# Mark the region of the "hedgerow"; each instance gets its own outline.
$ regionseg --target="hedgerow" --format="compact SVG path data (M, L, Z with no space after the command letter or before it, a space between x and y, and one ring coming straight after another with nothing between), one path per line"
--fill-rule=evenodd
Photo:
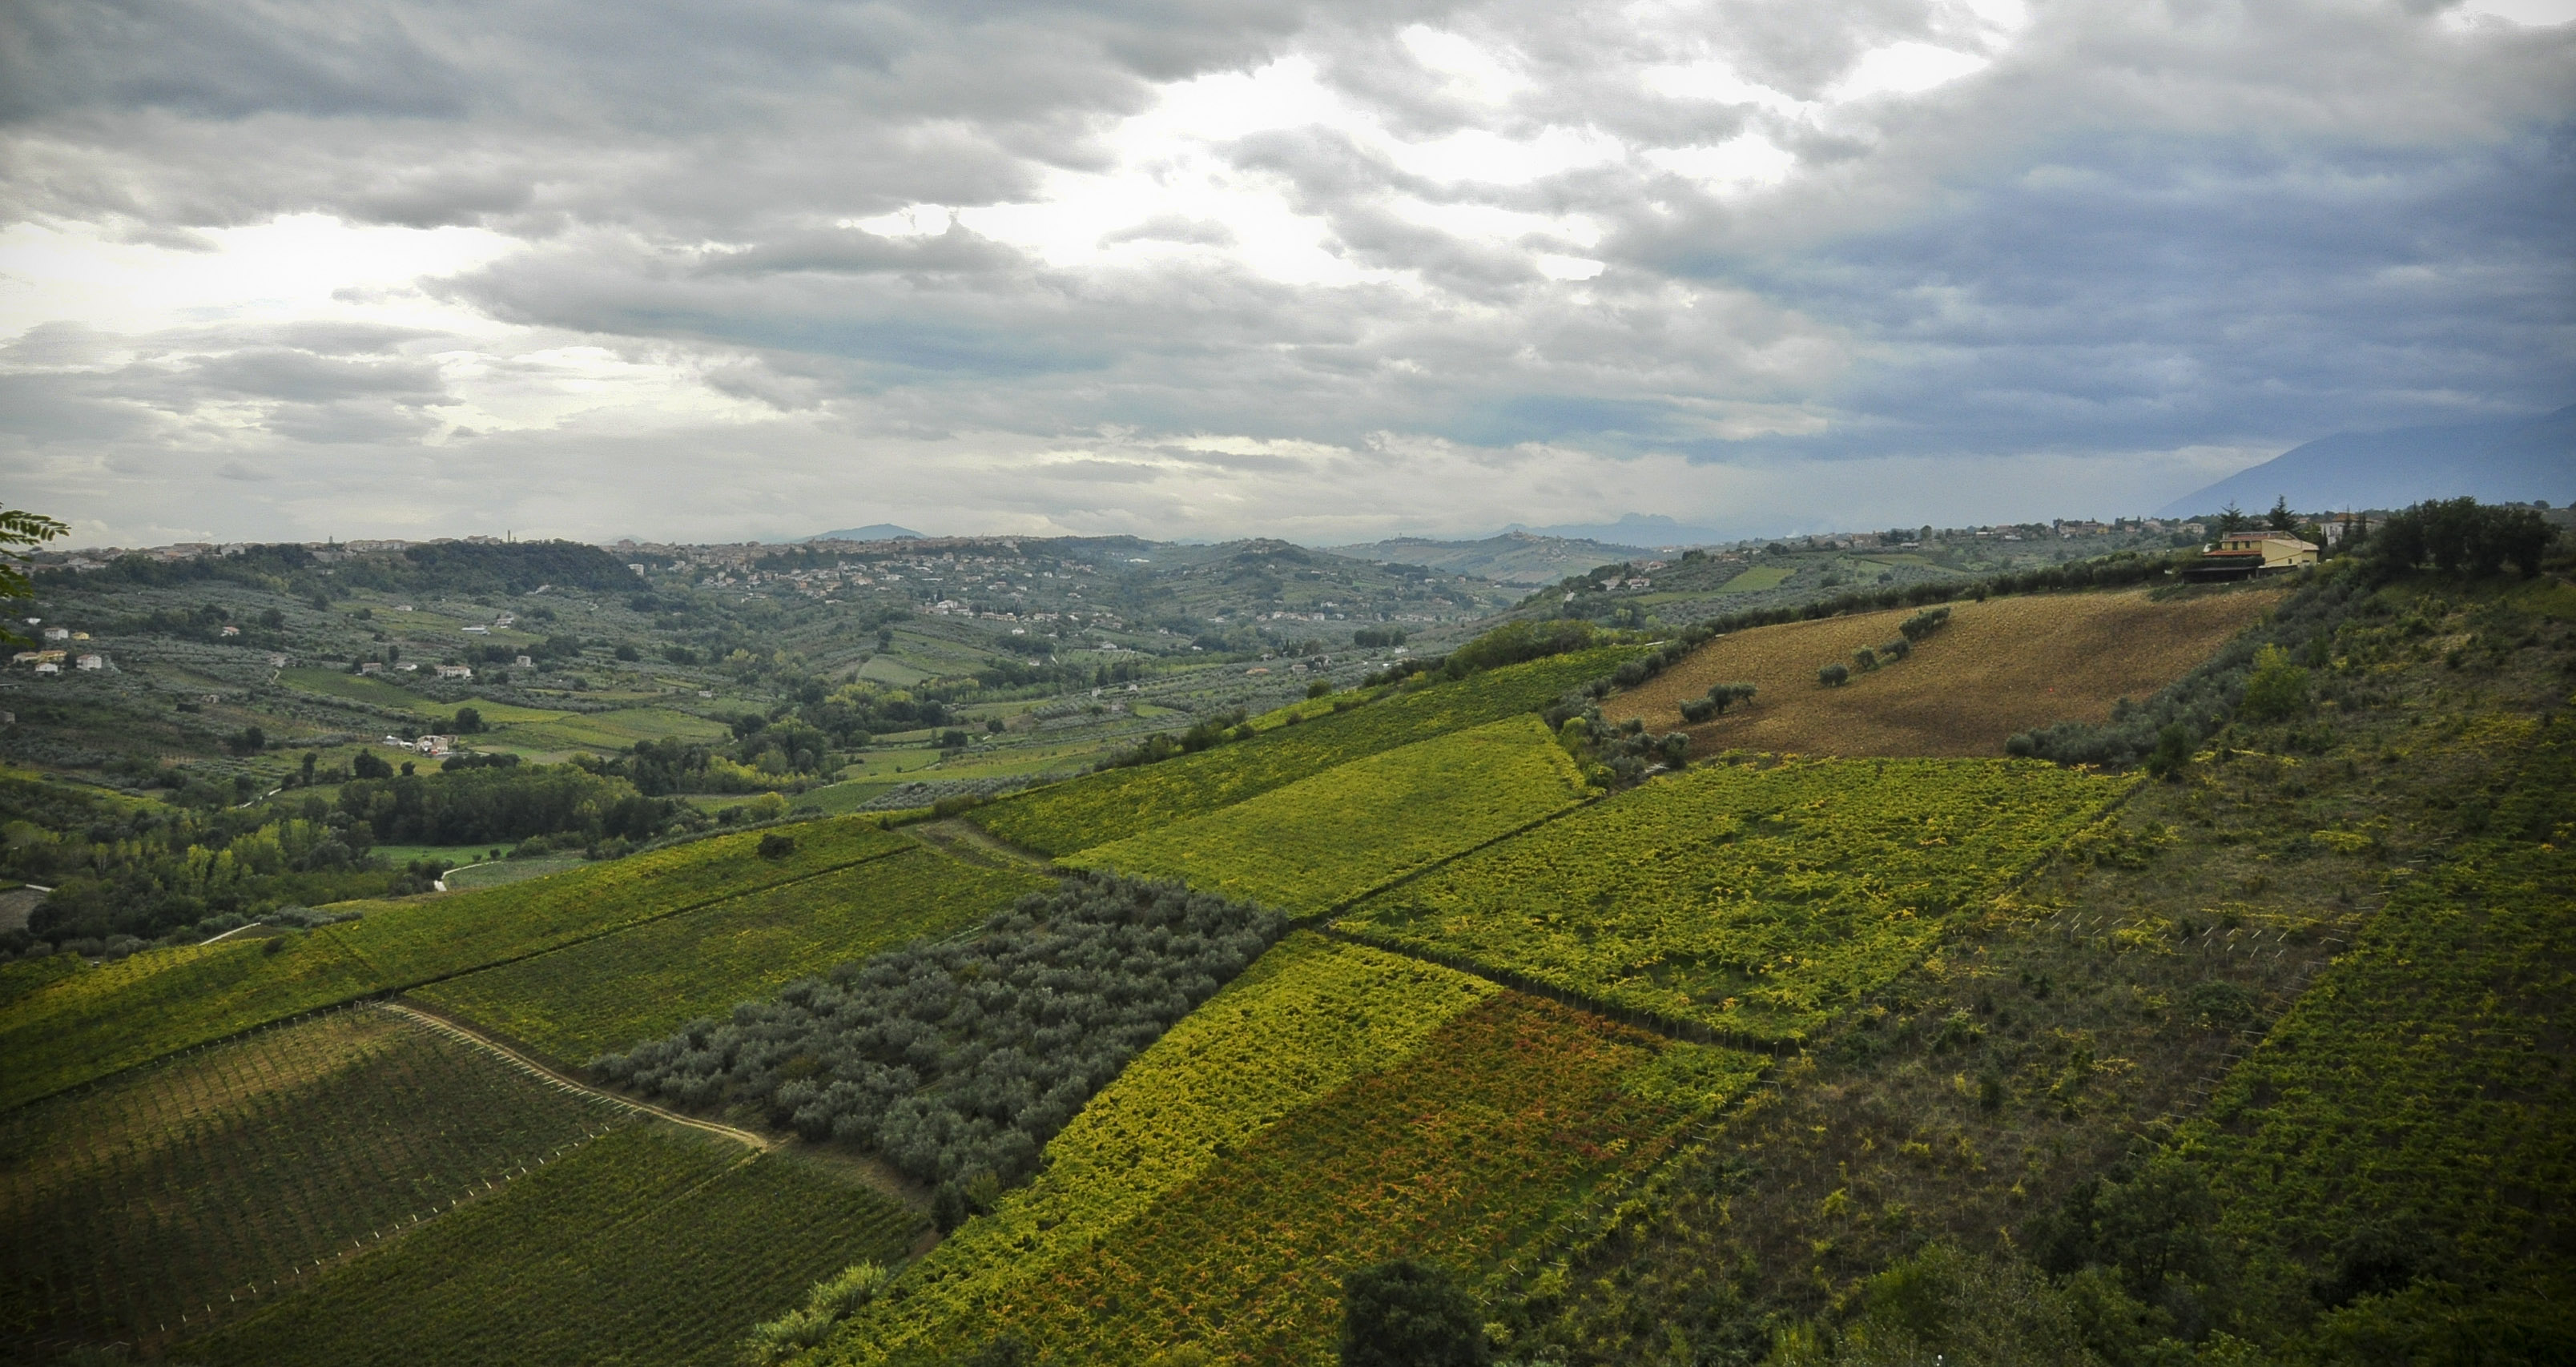
M592 1069L614 1083L690 1106L750 1104L806 1136L869 1147L912 1178L942 1185L945 1223L964 1217L959 1201L981 1206L1034 1170L1039 1148L1133 1057L1260 955L1281 933L1277 915L1170 884L1097 877L1066 880L1055 892L1027 896L966 943L916 944L786 986L775 998L738 1005L727 1020L701 1019L668 1038L595 1061Z

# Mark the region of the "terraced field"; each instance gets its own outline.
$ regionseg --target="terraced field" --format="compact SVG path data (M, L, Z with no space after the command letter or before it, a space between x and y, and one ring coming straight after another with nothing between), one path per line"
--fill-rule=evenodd
M1951 623L1917 645L1911 657L1829 689L1818 682L1818 670L1896 637L1911 608L1763 627L1721 636L1657 679L1604 701L1603 714L1614 721L1641 717L1653 731L1687 730L1699 755L1730 749L1842 756L1997 756L2010 734L2063 720L2105 720L2118 698L2144 698L2188 671L2282 600L2278 591L2241 589L2159 603L2142 591L2034 595L1954 603ZM1678 706L1717 683L1750 682L1761 690L1753 701L1704 724L1683 725Z
M565 1063L577 1064L607 1051L671 1033L694 1018L722 1015L734 1004L915 938L941 938L975 925L1023 895L1052 885L1034 873L981 867L917 846L863 864L743 896L432 985L412 995Z
M0 1116L0 1334L9 1339L158 1337L238 1316L299 1284L313 1266L436 1215L627 1120L626 1108L568 1091L470 1045L385 1011L361 1006L188 1053Z
M1110 869L1136 876L1181 878L1193 886L1275 908L1292 916L1317 915L1437 861L1530 825L1579 804L1589 793L1575 763L1536 716L1520 716L1363 758L1199 817L1092 848L1062 861L1070 867Z

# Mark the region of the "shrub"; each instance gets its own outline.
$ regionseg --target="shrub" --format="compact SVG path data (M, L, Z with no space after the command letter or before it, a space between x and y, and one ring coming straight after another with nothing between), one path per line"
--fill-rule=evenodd
M1854 650L1854 662L1857 669L1862 672L1868 672L1878 667L1879 661L1877 654L1871 647L1864 646Z
M771 860L784 859L793 853L796 847L794 839L782 833L772 832L762 836L755 851L758 857Z
M2167 725L2158 732L2154 750L2148 755L2144 766L2149 774L2160 779L2174 777L2190 763L2193 738L2188 728L2178 722Z
M1850 677L1850 669L1840 663L1825 665L1818 672L1820 684L1827 687L1837 687L1846 683Z
M1899 629L1903 637L1910 642L1917 642L1936 631L1947 623L1951 615L1951 610L1947 605L1924 609L1914 614L1900 624Z
M2262 647L2235 712L2248 721L2263 722L2285 720L2304 715L2312 708L2308 671L2294 664L2287 651L2277 644Z
M1327 680L1318 679L1309 684L1306 694L1309 699L1316 699L1328 696L1333 692L1332 684Z
M1485 1367L1491 1354L1475 1304L1444 1269L1418 1261L1399 1260L1354 1271L1343 1280L1344 1325L1338 1358L1343 1367Z

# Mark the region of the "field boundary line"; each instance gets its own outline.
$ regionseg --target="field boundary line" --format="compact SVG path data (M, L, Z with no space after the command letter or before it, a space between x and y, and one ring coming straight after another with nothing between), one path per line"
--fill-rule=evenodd
M1322 925L1346 913L1364 901L1404 885L1499 843L1521 836L1612 797L1613 793L1597 792L1586 794L1560 808L1468 847L1443 856L1344 899L1309 917L1291 918L1291 925L1302 928Z
M1777 1057L1807 1049L1806 1039L1772 1039L1742 1034L1606 1002L1579 991L1547 983L1506 968L1480 964L1461 956L1382 940L1327 924L1300 927L1329 939L1429 963L1671 1039L1678 1042L1714 1045Z
M729 901L803 884L927 846L906 836L907 844L806 874L715 897L635 919L526 952L495 959L464 968L398 983L388 983L363 996L407 992L491 969L515 964L612 936L639 927L717 907Z
M0 1114L40 1103L189 1052L237 1040L274 1026L372 1002L383 1002L404 993L588 943L638 927L705 910L745 896L788 887L846 871L925 846L907 836L907 845L748 890L734 892L630 921L538 949L408 981L382 981L346 996L167 1050L0 1109ZM371 975L380 973L373 961L335 936L322 937L329 948ZM317 928L322 931L334 929L336 925Z
M776 1142L755 1132L689 1116L649 1103L602 1090L542 1063L450 1017L412 1004L387 1000L376 1004L381 1010L406 1017L422 1027L456 1037L570 1091L609 1102L626 1109L734 1140L764 1154L777 1147Z

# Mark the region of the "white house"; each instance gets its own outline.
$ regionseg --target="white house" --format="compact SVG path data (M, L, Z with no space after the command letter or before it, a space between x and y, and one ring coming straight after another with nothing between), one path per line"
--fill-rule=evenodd
M455 737L443 735L422 735L412 744L419 754L432 757L446 756L453 747Z
M78 656L75 662L78 669L86 671L97 671L103 669L105 663L102 656L94 653L85 653Z
M384 665L377 661L368 661L360 663L359 672L363 675L374 675L379 674L383 671Z
M437 676L442 679L452 679L469 680L474 676L470 666L458 664L441 664L435 667Z
M60 665L52 661L41 661L34 666L34 672L39 675L58 675L61 671Z
M42 638L47 642L67 640L71 636L68 628L58 627L45 627L42 631Z

